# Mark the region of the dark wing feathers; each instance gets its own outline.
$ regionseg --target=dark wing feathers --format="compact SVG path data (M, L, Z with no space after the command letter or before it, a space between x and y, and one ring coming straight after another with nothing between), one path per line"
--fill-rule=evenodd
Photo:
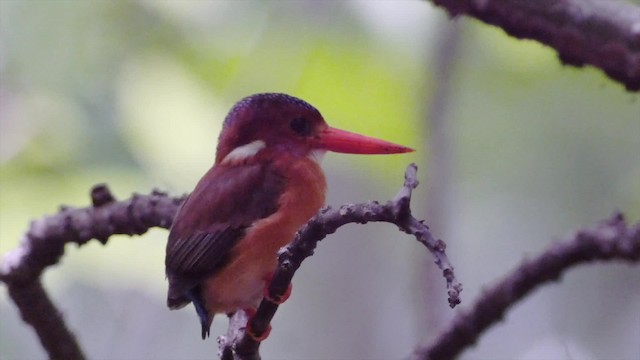
M284 189L285 182L284 177L266 165L254 164L237 166L231 168L213 167L202 179L180 209L174 220L167 245L165 263L169 284L168 305L173 308L182 306L190 301L184 295L196 286L205 278L219 270L225 263L231 250L243 235L246 228L256 220L269 216L277 210L278 200Z
M167 258L166 267L176 274L180 274L183 276L189 276L198 277L202 274L206 274L215 270L219 267L223 265L224 255L229 251L244 232L244 227L233 228L227 227L219 231L205 232L199 231L188 237L183 241L175 241L172 248L167 251L173 255Z

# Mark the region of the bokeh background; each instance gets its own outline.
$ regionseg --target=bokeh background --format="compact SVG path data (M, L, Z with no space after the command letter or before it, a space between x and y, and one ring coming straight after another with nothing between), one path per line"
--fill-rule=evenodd
M318 107L330 124L416 147L416 153L390 157L327 156L324 162L329 184L328 205L390 199L400 187L406 165L416 161L421 182L413 201L414 214L431 224L434 234L448 242L448 254L464 287L462 306L454 310L447 308L445 287L426 249L388 224L348 225L324 241L295 277L293 295L276 315L271 336L261 347L264 359L399 359L408 356L417 343L430 340L455 313L469 306L486 286L551 243L620 209L635 223L640 217L640 99L592 68L562 67L553 51L535 42L511 39L500 30L466 18L451 23L444 12L425 1L195 1L184 0L74 1L0 0L0 255L16 247L30 220L55 213L60 205L87 206L90 186L106 181L119 199L158 188L177 195L188 192L213 161L218 131L227 110L241 97L258 92L284 92L303 98ZM216 337L227 329L223 316L215 320L211 339L203 342L193 308L170 312L165 306L164 249L167 231L157 229L139 237L113 237L105 247L94 241L81 248L69 246L60 264L47 270L43 280L91 359L216 359ZM488 331L463 359L639 359L640 351L640 268L622 264L593 265L570 270L559 282L543 288L512 309L502 323ZM33 331L24 325L4 290L0 292L0 359L46 359ZM445 105L441 132L434 134L429 113L442 86L438 105ZM443 51L453 51L454 56L438 60Z

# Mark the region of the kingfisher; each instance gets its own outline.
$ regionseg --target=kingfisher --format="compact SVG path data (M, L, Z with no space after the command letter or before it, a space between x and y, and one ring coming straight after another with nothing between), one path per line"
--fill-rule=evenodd
M292 240L297 230L315 215L325 202L326 180L319 163L327 151L356 154L390 154L411 152L413 149L385 141L329 127L318 110L302 99L279 93L263 93L246 97L235 104L226 117L218 140L215 161L180 207L172 223L166 248L166 275L169 283L167 304L170 309L179 309L192 302L201 323L202 339L208 336L214 315L224 313L230 315L240 309L252 315L263 298L277 264L277 251ZM260 341L264 339L256 336L246 329L247 333Z

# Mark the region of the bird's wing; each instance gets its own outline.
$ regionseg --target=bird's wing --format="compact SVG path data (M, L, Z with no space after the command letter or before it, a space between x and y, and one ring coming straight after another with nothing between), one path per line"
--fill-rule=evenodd
M203 279L211 275L221 268L227 260L230 251L244 234L247 227L257 220L273 214L278 208L278 200L284 190L285 181L283 176L276 172L267 165L253 164L225 168L214 167L205 175L185 202L174 219L167 243L165 265L169 283L168 304L173 308L181 306L189 302L185 297L186 292L198 285Z

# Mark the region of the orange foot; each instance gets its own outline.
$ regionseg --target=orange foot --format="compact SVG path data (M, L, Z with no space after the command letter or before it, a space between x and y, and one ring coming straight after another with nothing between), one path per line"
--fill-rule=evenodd
M256 334L251 328L250 323L252 319L256 313L256 308L248 308L243 310L247 315L248 319L247 320L247 324L245 330L245 334L252 338L255 342L261 342L268 338L271 331L271 325L268 325L264 332L261 334Z
M266 284L264 290L263 294L264 298L275 304L279 305L283 303L287 300L288 300L291 295L292 291L292 284L289 284L288 288L287 289L283 295L277 298L274 298L270 296L268 289L272 281L273 275L273 273L269 274L263 278Z

